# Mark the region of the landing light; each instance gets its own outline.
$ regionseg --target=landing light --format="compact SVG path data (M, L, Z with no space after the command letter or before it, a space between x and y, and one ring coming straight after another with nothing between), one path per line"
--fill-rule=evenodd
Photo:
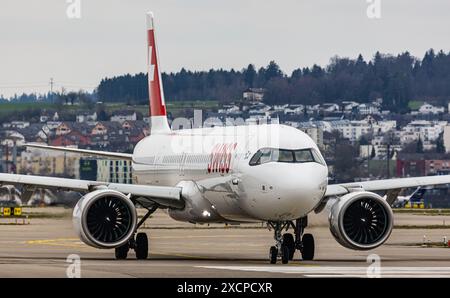
M205 210L204 210L202 214L204 217L210 217L211 215L211 213L209 211Z

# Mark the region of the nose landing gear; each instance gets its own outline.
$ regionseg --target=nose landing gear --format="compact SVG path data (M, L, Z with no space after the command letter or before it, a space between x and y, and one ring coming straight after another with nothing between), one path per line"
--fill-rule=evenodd
M282 261L283 264L287 264L289 260L290 252L289 248L285 242L284 243L283 238L281 232L284 229L288 226L288 222L268 222L269 226L274 229L274 238L276 242L275 246L271 246L269 254L271 264L275 264L277 261L278 257L280 257Z
M315 248L314 237L310 234L304 234L304 230L307 225L307 217L296 219L295 223L292 221L268 222L269 229L274 229L274 237L276 244L270 248L269 255L270 263L275 264L280 257L283 264L287 264L289 260L293 260L296 249L300 251L303 260L313 260ZM282 235L282 230L288 231L291 226L294 231L294 235L289 233L285 233Z

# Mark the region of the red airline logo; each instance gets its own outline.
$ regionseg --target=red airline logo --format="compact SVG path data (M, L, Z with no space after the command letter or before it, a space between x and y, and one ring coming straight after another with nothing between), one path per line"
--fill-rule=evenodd
M216 172L227 173L230 171L231 167L232 154L237 147L237 143L227 143L225 144L217 144L214 146L210 155L210 161L207 168L208 173L212 173Z
M159 72L159 67L157 59L157 50L156 46L154 30L150 29L152 30L148 30L148 55L149 71L148 75L149 77L148 82L149 86L150 108L150 116L166 116L166 109L162 92L160 79Z
M149 81L152 82L154 81L155 73L155 64L151 62L150 62L148 74L149 76ZM149 50L148 57L152 57L153 46L149 46Z

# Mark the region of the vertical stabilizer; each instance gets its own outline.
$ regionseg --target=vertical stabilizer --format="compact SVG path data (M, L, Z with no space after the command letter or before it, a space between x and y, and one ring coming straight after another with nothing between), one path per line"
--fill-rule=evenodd
M148 81L149 91L150 109L151 129L151 133L166 133L170 132L170 128L168 124L165 101L160 69L155 33L154 17L152 12L148 12L147 17L148 62Z

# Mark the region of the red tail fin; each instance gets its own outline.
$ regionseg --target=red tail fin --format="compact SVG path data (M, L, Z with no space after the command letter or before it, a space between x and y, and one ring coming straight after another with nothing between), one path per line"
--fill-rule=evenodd
M148 49L148 77L149 93L150 105L151 127L151 132L168 132L170 129L167 120L165 102L164 93L162 85L161 73L160 73L158 53L155 34L155 30L153 13L149 12L147 15L147 27Z

